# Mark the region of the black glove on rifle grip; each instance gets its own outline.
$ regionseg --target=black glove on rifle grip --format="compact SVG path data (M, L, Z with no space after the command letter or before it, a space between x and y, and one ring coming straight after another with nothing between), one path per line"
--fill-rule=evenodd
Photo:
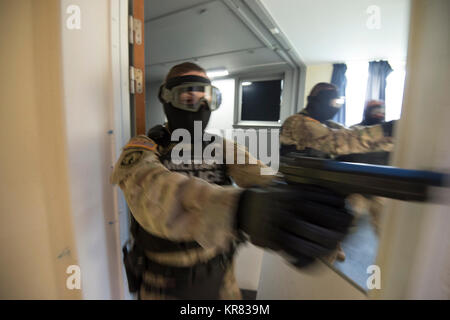
M273 187L245 189L240 198L236 218L236 225L239 230L247 234L253 244L279 252L285 252L289 257L289 262L298 267L303 267L313 262L315 258L326 256L336 249L337 245L345 236L353 219L352 215L346 210L344 197L326 189L317 187L285 185Z

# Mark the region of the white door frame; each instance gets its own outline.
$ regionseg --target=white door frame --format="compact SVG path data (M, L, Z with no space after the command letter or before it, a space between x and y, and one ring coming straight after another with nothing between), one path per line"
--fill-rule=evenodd
M113 97L112 106L114 119L113 142L112 151L114 160L118 159L120 155L122 147L127 143L130 138L131 133L130 122L130 102L129 79L129 59L128 48L129 44L128 31L128 1L114 0L110 0L111 16L111 53L112 75ZM114 253L118 258L117 261L120 265L118 269L122 271L118 276L121 278L120 295L120 299L132 299L127 287L127 282L122 261L122 255L121 248L124 242L128 237L128 208L124 197L119 187L116 187L114 198L114 206L115 210L114 215L117 221L115 230L118 252Z
M438 171L448 171L450 164L450 154L448 138L450 131L447 122L450 116L448 84L450 77L447 71L450 64L448 32L450 13L450 3L446 0L425 1L413 0L412 5L407 64L407 72L402 110L402 118L396 131L396 148L394 152L393 165L410 169L430 169ZM415 203L390 200L385 209L377 261L381 271L381 289L372 291L370 297L381 299L450 299L450 236L448 229L450 222L450 190L446 188L435 188L429 192L439 203Z

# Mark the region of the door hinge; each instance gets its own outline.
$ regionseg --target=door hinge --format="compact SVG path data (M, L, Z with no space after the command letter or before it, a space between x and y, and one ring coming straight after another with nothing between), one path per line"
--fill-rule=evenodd
M133 16L129 16L129 40L130 44L136 43L134 44L141 45L142 43L142 33L143 35L142 28L142 24L141 20L137 19L136 20Z
M133 94L142 94L143 92L143 71L140 69L130 66L130 71L129 69L130 77L130 93Z

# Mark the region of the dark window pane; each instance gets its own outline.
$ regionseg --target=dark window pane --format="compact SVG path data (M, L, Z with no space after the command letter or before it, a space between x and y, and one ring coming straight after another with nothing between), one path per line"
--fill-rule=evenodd
M282 80L271 80L269 81L255 81L250 84L252 85L246 85L242 86L242 111L241 120L254 121L278 121L280 118L281 84Z

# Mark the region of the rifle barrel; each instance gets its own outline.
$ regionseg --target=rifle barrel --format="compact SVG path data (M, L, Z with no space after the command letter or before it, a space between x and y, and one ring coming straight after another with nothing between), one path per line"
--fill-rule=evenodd
M291 154L281 158L280 172L282 172L287 182L292 183L310 184L330 188L339 192L352 193L356 193L379 196L400 200L424 202L430 200L429 191L429 187L443 187L448 178L446 174L429 171L404 169L387 166L342 162L331 160L306 157Z

